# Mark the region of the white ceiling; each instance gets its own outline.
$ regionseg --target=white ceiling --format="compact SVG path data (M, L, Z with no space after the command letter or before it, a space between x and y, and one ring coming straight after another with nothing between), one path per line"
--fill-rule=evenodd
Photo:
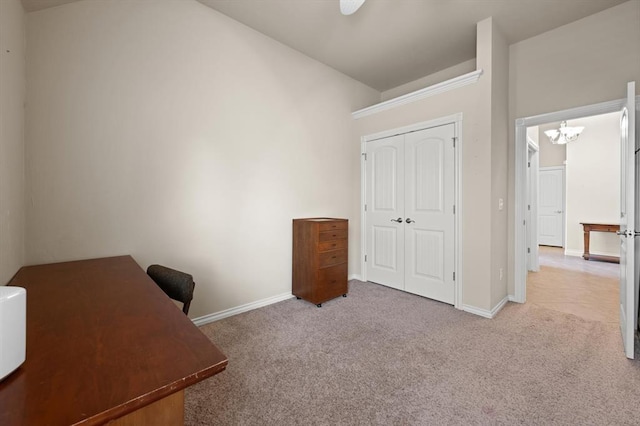
M355 14L348 16L340 15L339 0L197 0L202 3L375 89L384 91L460 63L475 57L476 23L491 16L510 44L526 39L622 3L627 0L367 0ZM33 11L78 0L22 0L25 10Z

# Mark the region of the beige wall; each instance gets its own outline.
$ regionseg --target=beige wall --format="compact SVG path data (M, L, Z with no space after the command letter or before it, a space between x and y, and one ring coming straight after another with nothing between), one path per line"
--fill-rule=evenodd
M619 224L620 205L620 113L612 113L582 119L569 121L569 126L584 126L585 129L577 141L567 144L566 189L566 245L565 252L570 255L581 256L583 252L583 229L580 222ZM619 237L611 233L592 232L590 239L590 253L619 256Z
M506 41L496 24L491 26L491 141L490 145L491 151L491 256L491 298L490 307L494 308L508 295L507 282L507 274L508 208L507 204L508 148L508 94L509 50Z
M509 293L514 294L513 266L515 261L514 254L514 222L515 214L514 125L515 119L622 98L626 96L626 83L633 80L640 81L640 49L634 48L640 45L640 1L633 0L510 46L509 105L510 136L509 163L509 230ZM636 84L636 89L640 95L640 85Z
M506 46L493 26L491 18L478 24L478 67L483 69L483 74L477 83L356 120L358 135L364 136L421 122L432 120L459 113L463 113L462 135L462 211L463 304L486 311L491 310L495 305L491 302L501 294L500 300L506 296L506 280L502 290L499 282L494 282L497 269L493 266L506 265L506 212L497 215L497 197L506 195L506 121L500 119L492 120L493 109L498 113L502 110L506 111L506 89L499 83L492 85L501 79L506 82ZM353 200L353 212L359 212L359 200ZM360 221L357 222L358 244L360 240ZM359 180L354 186L354 191L360 188ZM492 138L492 129L495 125L495 138ZM496 169L492 169L492 161L496 161ZM493 66L505 68L492 71ZM497 52L497 58L492 59L493 52ZM488 223L492 226L476 226ZM494 243L496 252L492 253Z
M536 127L539 129L539 166L542 167L563 166L566 160L566 145L554 145L545 134L545 131L553 129L558 129L560 125L560 122L553 122L555 123L544 124Z
M25 17L20 0L0 0L0 7L0 285L6 284L24 263L24 237L25 225L24 216L25 212L24 199L24 130L25 72Z
M410 93L424 88L468 73L476 70L476 59L472 59L437 72L416 80L386 91L382 92L381 100L384 101Z
M291 291L291 221L293 217L334 216L354 219L352 205L359 195L351 183L359 180L359 148L354 140L351 112L377 101L381 94L194 1L158 1L80 2L28 14L27 98L28 102L27 147L28 221L27 262L36 263L131 253L142 267L158 263L193 273L197 284L190 315L197 317ZM350 250L351 264L357 262L357 251Z

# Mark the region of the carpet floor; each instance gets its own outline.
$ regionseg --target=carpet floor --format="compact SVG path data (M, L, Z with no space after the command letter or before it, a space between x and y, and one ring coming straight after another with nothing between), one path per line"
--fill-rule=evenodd
M508 303L492 321L458 310L451 306L375 284L351 281L348 298L338 298L323 304L322 308L301 300L292 299L205 325L200 328L229 358L228 370L187 389L185 400L185 425L486 425L640 425L640 350L633 361L624 357L619 329L611 324L593 321L529 304Z

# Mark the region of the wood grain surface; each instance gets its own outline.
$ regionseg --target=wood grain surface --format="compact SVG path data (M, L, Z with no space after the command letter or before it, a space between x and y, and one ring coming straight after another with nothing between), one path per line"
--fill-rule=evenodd
M9 284L27 288L27 342L25 363L0 383L0 424L4 426L17 425L40 425L101 424L125 415L164 398L225 369L228 360L155 284L129 255L117 257L23 267Z

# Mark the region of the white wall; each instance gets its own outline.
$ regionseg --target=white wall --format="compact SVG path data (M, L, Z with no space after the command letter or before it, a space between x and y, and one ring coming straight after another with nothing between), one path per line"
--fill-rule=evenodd
M25 77L25 20L23 8L19 0L0 0L0 7L0 285L5 285L24 263L24 233L25 229L24 180L24 125Z
M566 190L566 245L565 252L570 255L582 256L583 251L583 229L580 222L615 224L619 223L620 211L620 112L568 121L569 126L584 126L585 129L576 142L567 143ZM590 236L590 253L619 256L619 237L612 233L592 232Z
M515 224L515 171L514 167L515 147L515 119L622 98L626 96L626 83L633 80L640 81L640 29L640 1L632 0L622 4L510 46L509 103L510 117L509 182L509 294L515 294L513 268L515 260L514 234ZM640 95L640 83L635 87Z
M377 92L194 1L157 1L79 2L28 14L27 97L27 190L28 202L27 262L39 263L131 253L142 267L158 263L193 273L197 284L190 315L197 317L291 291L291 218L326 215L353 219L352 202L360 197L351 183L359 179L359 146L355 145L351 112L379 100ZM358 256L350 249L350 270Z

